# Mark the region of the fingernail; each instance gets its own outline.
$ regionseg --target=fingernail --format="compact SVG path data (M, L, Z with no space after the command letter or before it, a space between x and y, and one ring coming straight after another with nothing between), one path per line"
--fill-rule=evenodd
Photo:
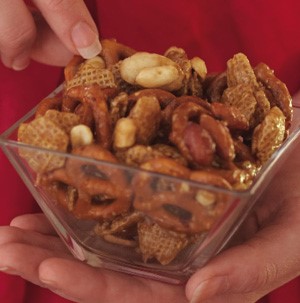
M215 277L208 280L203 281L195 290L191 299L190 303L199 303L204 301L202 300L206 300L211 299L225 292L228 288L228 281L226 277Z
M18 275L18 272L12 268L8 267L7 267L3 266L5 267L0 267L0 272L2 272L13 275Z
M7 267L0 267L0 271L5 272L9 270L9 268Z
M73 42L77 50L82 57L86 59L89 59L94 57L100 53L102 48L99 39L98 34L92 30L90 26L87 23L83 22L78 22L73 28L71 34Z
M30 61L31 60L27 57L18 57L14 59L9 58L5 56L2 56L1 58L3 63L6 67L10 68L16 71L20 71L25 69L29 65Z
M25 58L17 58L13 60L11 67L13 69L16 71L20 71L26 69L28 66L30 62L31 61L27 58L23 59Z

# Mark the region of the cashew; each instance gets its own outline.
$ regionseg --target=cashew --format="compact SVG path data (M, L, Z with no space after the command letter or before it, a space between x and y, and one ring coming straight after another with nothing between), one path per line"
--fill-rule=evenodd
M93 141L93 135L91 129L87 126L83 124L79 124L79 125L74 126L71 130L70 134L71 142L73 148L79 146L88 145L92 143Z
M133 119L129 118L122 118L117 121L114 132L114 148L117 149L128 148L134 145L136 140L137 128L135 124Z
M202 59L198 57L195 57L191 59L190 62L193 70L195 70L198 75L199 75L201 79L205 79L207 72L207 68L205 63Z
M141 144L150 144L156 136L159 129L160 124L162 117L161 108L159 102L157 98L153 96L143 96L138 99L136 103L129 113L129 117L133 120L137 128L136 139L136 143Z
M144 52L138 52L122 61L120 68L121 77L127 82L131 84L137 84L144 87L151 88L162 88L170 91L179 89L183 85L183 81L184 75L182 70L177 63L162 55Z
M198 190L196 194L196 201L200 203L201 205L205 207L209 207L213 205L216 202L216 198L215 193L205 190Z

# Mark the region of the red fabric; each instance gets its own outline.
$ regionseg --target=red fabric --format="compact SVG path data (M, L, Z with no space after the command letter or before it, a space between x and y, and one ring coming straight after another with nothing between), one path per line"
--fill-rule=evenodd
M61 69L33 64L29 68L26 72L16 73L7 69L0 65L0 112L2 112L0 120L0 133L22 116L40 100L49 93L60 82L61 76ZM2 152L0 150L0 191L2 195L1 200L0 225L8 225L12 218L18 215L38 211L37 205L23 183ZM49 303L64 303L69 302L51 293L47 290L39 288L31 284L16 276L10 276L0 273L0 302L11 303L27 303L38 302ZM45 81L37 80L45 77Z
M297 0L277 1L267 0L263 1L255 0L250 1L230 0L225 1L219 0L212 1L204 0L175 1L169 0L162 1L156 0L132 0L129 5L128 1L114 0L108 1L99 0L98 13L103 37L113 37L139 50L163 51L171 45L175 45L185 48L190 56L198 55L204 59L210 72L224 69L226 61L235 53L240 51L245 52L254 65L261 61L270 65L281 79L288 83L289 89L293 92L300 87L300 80L295 73L299 70L300 64L299 16L300 4Z
M209 71L219 71L223 69L227 60L235 53L241 51L245 53L254 65L261 61L265 62L273 68L278 76L285 82L292 93L300 88L300 78L298 74L300 67L300 29L299 22L300 2L296 0L277 1L267 0L263 1L255 0L250 1L230 0L192 0L186 1L160 0L133 0L129 2L120 0L99 0L96 7L94 1L88 1L94 16L98 15L98 22L101 26L101 34L104 39L112 37L139 50L144 50L162 52L172 45L176 45L187 50L189 56L198 55L205 60ZM18 72L11 71L0 65L0 133L24 114L61 82L62 78L62 69L45 66L33 62L26 71ZM27 189L2 152L0 152L0 191L2 195L0 219L0 225L8 224L11 219L19 214L37 211L38 209ZM17 277L0 274L0 302L11 303L25 303L29 302L58 303L69 302L45 290L30 284ZM280 303L285 302L300 303L300 279L295 279L262 299L261 303Z

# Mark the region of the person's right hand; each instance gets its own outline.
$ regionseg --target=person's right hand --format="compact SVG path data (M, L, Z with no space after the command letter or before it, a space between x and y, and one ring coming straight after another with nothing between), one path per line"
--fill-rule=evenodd
M74 54L79 54L86 59L90 58L98 54L101 50L97 28L83 0L31 0L37 8L27 7L23 0L0 0L0 51L1 59L4 65L15 70L20 70L25 69L29 64L31 58L42 63L60 66L64 66Z

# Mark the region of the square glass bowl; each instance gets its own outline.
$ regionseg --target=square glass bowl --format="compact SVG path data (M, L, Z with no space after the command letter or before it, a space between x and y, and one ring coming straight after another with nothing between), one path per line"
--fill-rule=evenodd
M116 164L27 145L17 141L17 133L19 125L33 118L36 109L32 109L29 113L3 133L0 137L0 144L4 152L65 244L76 258L93 266L105 268L176 284L185 282L191 274L204 265L208 260L221 251L249 213L263 191L295 145L300 133L300 125L294 125L290 135L284 143L272 156L259 172L251 186L246 191L237 191L227 190L191 181L142 170L124 165ZM102 224L98 221L82 214L87 211L83 208L76 214L71 205L63 205L65 200L58 203L58 187L50 188L42 183L39 176L28 164L23 155L35 157L49 157L54 158L58 161L72 161L83 167L100 172L104 186L108 182L126 196L135 197L141 207L145 210L144 214L131 212L127 217L121 219L113 224ZM199 232L187 240L184 235L177 231L165 234L163 229L157 228L149 218L147 214L158 218L163 211L170 212L168 217L161 216L160 223L164 226L169 224L173 214L175 230L178 223L189 227L188 222L194 222L190 225L197 230L200 224L209 226L208 230ZM176 206L178 201L186 201L190 203L192 199L195 204L201 204L203 218L192 218L194 213L186 211ZM91 212L97 212L103 205L95 200ZM145 223L137 229L136 222L142 217ZM149 208L149 201L157 206L156 212ZM112 235L111 229L121 229ZM179 248L180 252L174 257L174 251ZM155 253L151 250L151 245L156 246ZM154 255L161 261L155 260ZM75 194L70 191L69 195ZM80 173L78 179L80 183Z

